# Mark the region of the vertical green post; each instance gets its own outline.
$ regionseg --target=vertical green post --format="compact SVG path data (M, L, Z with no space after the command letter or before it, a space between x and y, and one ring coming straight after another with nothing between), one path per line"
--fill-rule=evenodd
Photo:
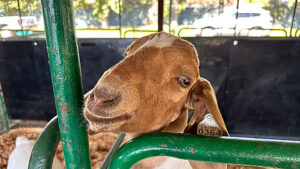
M8 131L10 130L9 126L9 122L7 113L5 104L4 97L1 85L1 82L0 85L0 118L2 122L3 126L2 125L0 129L3 131Z
M91 168L87 134L86 129L82 122L83 118L82 112L83 94L80 65L76 40L74 31L73 14L73 5L71 0L42 0L42 4L46 35L47 48L49 59L52 82L55 100L61 139L63 147L66 167L68 169L87 169Z

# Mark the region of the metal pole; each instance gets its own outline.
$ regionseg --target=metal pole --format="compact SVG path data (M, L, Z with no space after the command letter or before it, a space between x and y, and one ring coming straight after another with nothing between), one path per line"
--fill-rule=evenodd
M121 0L118 0L119 6L119 26L120 34L120 38L122 38L122 16L121 11L122 13L121 6Z
M172 16L172 1L174 0L170 0L169 7L169 34L171 32L171 28Z
M33 148L30 158L28 169L52 169L53 158L55 154L57 147L59 143L60 139L59 129L57 116L55 116L46 126L41 133L36 142Z
M220 16L222 12L223 14L224 5L224 1L223 0L219 0L219 12L218 10L219 14Z
M65 165L67 169L80 169L84 168L87 169L91 168L87 133L86 128L83 124L83 116L82 112L83 94L80 65L79 61L78 50L74 31L73 14L73 5L71 0L42 0L42 6L45 25L47 48L49 59L50 69L58 119L60 133L65 160Z
M115 155L108 169L128 169L137 162L148 157L159 156L170 156L183 159L223 163L258 166L277 168L294 169L300 168L300 142L294 142L272 141L253 139L241 139L225 138L202 136L197 136L177 134L162 133L160 134L151 134L142 136L135 139L130 142L123 145Z
M238 13L239 5L239 0L237 0L236 13L236 21L234 29L234 36L236 36L236 29L237 25L238 15L239 11Z
M23 37L24 35L22 23L22 16L20 8L20 4L19 0L17 0L18 8L19 15L20 23L22 34Z
M121 144L125 136L125 134L124 133L120 133L117 139L112 146L110 150L103 161L100 167L100 169L107 169L112 159L119 148L119 147Z
M163 7L164 1L162 0L158 0L158 32L163 31Z
M1 85L1 82L0 84L0 111L1 115L0 115L3 119L4 126L2 127L5 127L5 131L9 131L10 130L8 117L5 104L4 97Z
M290 37L292 37L292 31L295 17L296 11L298 0L295 0L295 3L293 13L291 25L290 30Z

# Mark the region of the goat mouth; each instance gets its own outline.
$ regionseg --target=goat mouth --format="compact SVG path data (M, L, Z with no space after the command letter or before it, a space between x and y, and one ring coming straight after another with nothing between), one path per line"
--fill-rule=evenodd
M109 125L117 123L124 122L129 119L132 117L127 113L125 113L121 115L114 117L104 117L96 115L90 112L88 111L90 110L86 110L86 112L84 113L87 120L94 123L97 123L97 125Z

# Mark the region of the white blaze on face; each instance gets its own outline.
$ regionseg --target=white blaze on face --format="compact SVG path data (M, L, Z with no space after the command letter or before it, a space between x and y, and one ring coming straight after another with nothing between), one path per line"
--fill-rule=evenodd
M158 33L154 38L150 40L146 43L143 45L146 47L153 47L162 48L167 47L172 45L173 43L177 38L177 37L167 33L161 32L162 33Z

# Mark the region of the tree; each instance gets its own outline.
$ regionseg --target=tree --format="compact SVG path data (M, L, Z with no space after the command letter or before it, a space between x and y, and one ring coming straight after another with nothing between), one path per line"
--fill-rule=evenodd
M22 15L24 16L28 16L33 15L33 13L37 11L41 11L41 4L39 0L20 0L20 10ZM18 5L18 1L16 0L1 0L0 3L0 12L5 14L9 16L18 16L19 14Z

